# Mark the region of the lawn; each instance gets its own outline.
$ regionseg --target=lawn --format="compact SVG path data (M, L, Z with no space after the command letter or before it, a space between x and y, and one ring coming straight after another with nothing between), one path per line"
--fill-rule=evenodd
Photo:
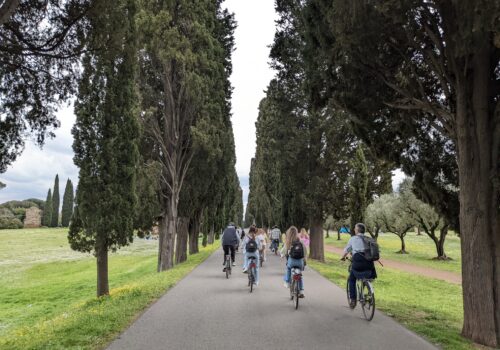
M445 243L445 253L453 260L436 260L432 259L436 256L436 251L434 243L429 237L424 234L417 236L414 232L409 232L405 239L406 249L410 254L401 254L397 253L401 247L400 238L390 232L379 235L378 242L380 246L382 260L383 258L441 270L455 272L461 274L461 261L460 240L455 234L451 233L447 236ZM336 232L330 234L330 238L325 238L325 243L331 245L344 248L350 236L347 234L341 234L342 241L338 241Z
M167 272L158 274L156 270L158 242L138 239L131 245L110 256L109 264L110 296L99 299L95 298L96 278L96 269L95 260L91 255L74 252L69 248L66 237L67 229L37 229L33 230L0 230L0 320L0 349L101 349L131 322L137 314L181 279L215 250L216 245L201 249L200 253L189 257L188 261Z
M425 337L433 343L438 345L444 349L457 350L476 349L471 343L460 335L463 319L462 291L460 286L434 279L417 276L391 269L377 267L378 278L374 283L377 307L388 315L393 317L408 328ZM345 289L348 263L339 261L340 256L330 253L326 253L326 263L321 263L314 261L309 262L311 267L333 282Z

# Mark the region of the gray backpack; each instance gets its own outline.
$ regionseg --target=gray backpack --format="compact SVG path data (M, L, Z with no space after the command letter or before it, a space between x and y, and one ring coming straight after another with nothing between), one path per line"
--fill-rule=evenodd
M380 258L379 244L373 239L374 238L362 236L365 246L364 256L366 260L371 261L378 261Z

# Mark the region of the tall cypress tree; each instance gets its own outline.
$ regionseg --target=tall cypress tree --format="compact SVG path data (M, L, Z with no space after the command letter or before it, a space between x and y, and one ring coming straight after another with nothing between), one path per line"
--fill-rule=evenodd
M364 215L366 208L368 205L368 183L369 177L367 163L362 147L360 144L357 149L355 157L352 163L353 174L350 180L350 195L349 202L351 218L351 233L354 233L354 227L356 224L364 221Z
M52 193L50 188L48 191L43 212L42 221L42 225L45 226L49 227L51 225L52 211Z
M63 199L62 209L61 222L63 227L68 227L69 225L70 220L73 213L74 199L74 193L72 181L68 178L66 185L64 194Z
M108 250L113 251L131 242L133 238L134 213L137 200L135 192L138 155L137 142L139 131L135 105L137 98L134 87L136 64L135 30L134 21L136 10L134 0L121 0L112 2L101 2L89 19L91 34L91 46L83 60L83 74L79 87L78 97L75 105L76 123L73 129L74 140L73 147L75 153L74 162L80 168L75 210L70 224L69 241L72 249L85 252L93 252L97 259L97 296L109 294L108 271Z
M59 223L59 209L60 205L59 186L59 179L58 174L56 174L52 198L52 211L50 227L57 227Z

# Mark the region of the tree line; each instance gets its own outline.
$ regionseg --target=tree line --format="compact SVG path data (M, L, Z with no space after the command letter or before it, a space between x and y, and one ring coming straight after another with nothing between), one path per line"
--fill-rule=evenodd
M53 1L49 6L35 0L6 0L0 6L0 35L5 39L0 44L0 57L4 63L0 69L0 109L3 116L0 120L0 172L4 172L23 150L25 133L31 132L41 146L59 124L55 112L60 103L76 95L75 106L76 122L73 128L75 163L80 169L74 209L69 226L69 241L72 249L93 253L98 261L97 296L108 294L108 253L132 242L134 235L145 236L158 229L159 237L158 271L166 270L187 258L187 253L197 253L199 232L203 232L203 244L213 243L217 234L229 220L242 224L243 210L242 193L235 169L234 139L231 121L231 54L234 48L233 33L236 25L233 15L222 8L221 1L176 1L122 0L115 2L100 0ZM48 193L53 207L60 199L55 190ZM51 214L51 224L56 220Z
M247 221L255 220L261 224L272 223L306 225L311 229L311 258L323 259L321 226L326 217L346 218L345 209L356 221L374 198L363 194L377 194L381 201L373 204L387 213L411 214L416 208L396 201L410 200L404 196L412 195L431 206L439 216L413 217L438 246L448 228L458 232L461 238L464 312L463 335L476 342L492 346L500 345L500 186L500 129L499 124L500 89L500 3L493 1L402 1L280 0L275 3L279 16L270 58L277 74L268 87L265 99L261 102L257 124L257 151L252 163ZM384 184L388 169L400 168L413 179L412 191L395 196L385 193ZM382 223L404 239L408 225L399 219ZM370 190L378 181L382 181L382 189ZM363 151L368 165L364 167L359 149ZM428 208L418 208L421 213Z

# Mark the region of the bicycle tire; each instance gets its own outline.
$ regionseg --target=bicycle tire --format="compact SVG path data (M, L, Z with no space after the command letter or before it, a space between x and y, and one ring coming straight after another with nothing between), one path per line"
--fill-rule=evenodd
M347 279L346 292L347 300L349 308L351 309L355 309L356 305L356 299L354 304L353 307L350 303L350 291L349 282Z
M293 302L294 296L295 281L293 279L291 283L290 284L290 288L289 286L290 292L290 300L292 300Z
M365 317L369 322L373 319L375 310L375 295L373 289L370 282L368 281L363 281L363 285L362 289L364 301L362 304L363 313ZM366 288L366 292L365 294L365 290Z
M300 285L297 281L295 284L295 308L297 311L299 304L299 298L300 300L299 295L300 294L299 285Z
M229 272L227 266L226 267L226 272L225 270L226 275L226 279L230 278L229 277Z

